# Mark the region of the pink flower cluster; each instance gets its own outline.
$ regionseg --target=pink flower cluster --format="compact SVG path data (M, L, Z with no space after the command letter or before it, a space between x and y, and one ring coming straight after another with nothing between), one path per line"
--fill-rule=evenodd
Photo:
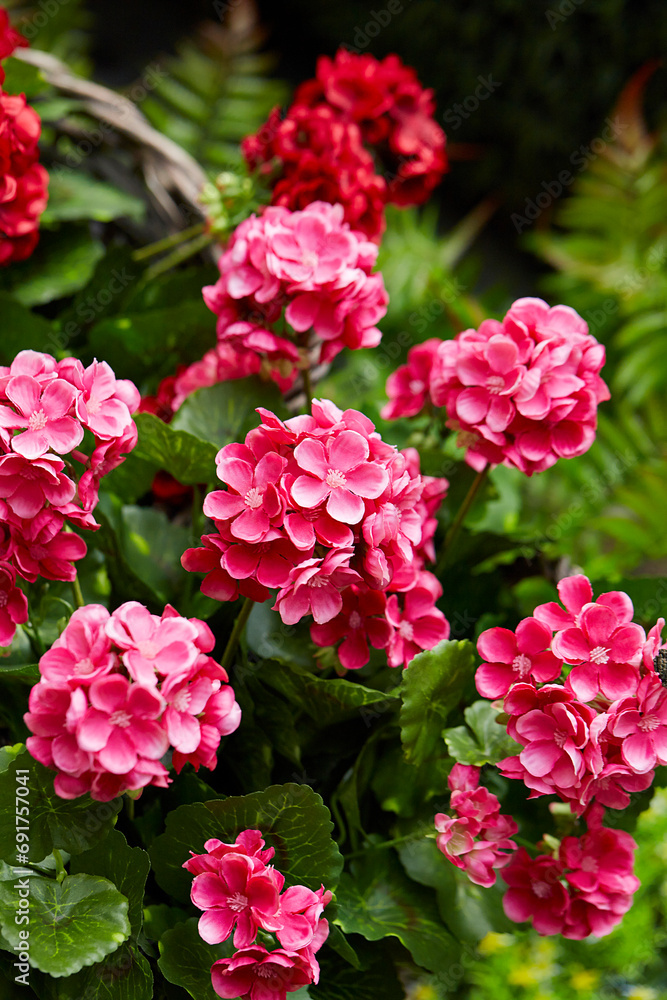
M380 61L368 54L357 55L340 48L333 60L324 56L317 61L316 78L301 85L283 120L277 107L259 132L243 140L242 150L249 165L267 175L273 186L271 203L297 209L317 200L339 203L344 208L346 221L378 241L384 228L383 205L389 201L402 206L424 202L447 169L444 131L435 123L433 92L422 88L414 71L393 54ZM388 173L386 178L376 173L373 158L365 147L369 146Z
M71 523L79 528L97 528L92 512L97 503L99 482L104 475L120 464L136 442L136 427L130 415L139 405L140 395L131 381L117 380L107 364L94 361L86 368L74 357L58 362L49 354L26 350L19 353L10 367L0 367L0 560L5 569L9 563L23 579L34 582L38 576L54 580L74 580L75 572L72 562L84 557L87 546L79 536L67 530ZM90 456L78 450L87 431L91 438Z
M315 955L328 936L329 926L321 913L333 896L321 886L317 892L299 884L284 890L284 876L268 863L274 857L274 848L266 848L260 830L244 830L232 845L213 838L205 842L205 854L194 855L182 865L195 876L191 891L192 901L203 913L199 921L199 933L206 943L216 944L226 940L233 933L234 956L215 961L211 969L213 988L219 997L246 1000L285 1000L286 993L319 980L319 966ZM270 951L256 941L258 930L275 934L279 946Z
M609 934L632 905L633 895L640 883L633 873L633 855L637 845L627 832L607 829L601 825L601 810L589 819L587 833L580 837L568 836L562 840L555 856L541 855L532 859L524 847L520 848L502 875L509 888L502 899L505 913L512 920L522 922L532 918L534 929L542 935L561 934L567 938L582 939L592 935L599 937Z
M435 530L435 513L448 483L420 475L418 454L413 450L400 451L382 441L369 418L352 408L343 412L331 402L315 400L312 413L282 422L271 412L260 408L261 425L247 434L244 444L230 444L217 453L217 476L229 489L211 492L204 501L204 513L214 521L216 533L203 536L204 547L186 550L181 561L186 569L207 574L201 590L219 600L233 600L240 594L258 601L267 600L270 590L278 589L275 606L285 624L294 624L311 613L314 620L310 635L317 645L331 645L343 638L337 655L348 670L363 666L369 659L368 643L386 649L390 665L398 666L448 636L449 625L434 603L442 592L437 579L423 568L433 558L432 537Z
M479 785L480 768L456 763L452 769L448 782L451 793L450 806L453 817L440 813L435 816L436 840L439 850L457 867L465 871L471 881L486 888L496 883L496 870L508 864L517 845L509 838L518 831L517 823L509 816L500 814L500 804L497 797Z
M55 790L62 798L73 798L90 791L91 797L105 802L126 791L152 785L166 787L170 779L161 758L172 747L172 762L178 773L186 763L214 769L220 738L239 727L241 713L224 669L208 655L216 642L208 626L197 619L185 619L168 604L161 617L151 614L141 603L127 602L111 613L101 605L89 605L75 611L60 637L39 661L41 679L31 691L25 722L33 734L26 742L31 755L46 766L56 770Z
M11 262L24 260L31 255L38 241L39 218L47 204L48 173L39 162L38 142L41 130L41 121L37 113L27 103L24 95L10 95L0 90L0 266L8 266ZM18 46L27 46L26 40L9 25L8 16L4 8L0 8L0 60L10 56ZM6 80L4 70L0 67L0 85Z
M569 804L576 815L584 814L594 802L619 810L629 805L629 793L646 789L652 783L656 764L667 763L667 692L655 671L654 662L661 648L662 618L647 637L642 627L632 622L633 605L625 592L607 592L594 600L590 581L582 575L562 579L558 587L563 606L554 602L535 608L534 616L521 621L515 632L500 628L489 629L480 636L477 649L485 660L475 676L478 690L484 697L502 697L508 732L522 747L521 752L498 763L502 774L525 781L533 797L554 793Z
M238 226L218 264L221 276L215 285L204 288L204 301L217 316L217 339L237 350L245 367L242 350L258 358L282 390L291 387L299 367L308 364L307 352L312 334L320 344L320 361L329 361L345 347L353 349L377 346L382 336L375 324L385 315L388 297L380 274L371 274L378 248L344 222L342 206L316 201L300 212L276 207L267 208L260 217L253 215Z
M598 403L609 398L608 388L599 374L605 359L605 349L589 334L586 322L570 307L559 305L551 308L541 299L525 298L515 301L502 321L484 320L478 330L467 330L437 347L433 340L410 350L408 363L391 376L386 387L390 400L383 412L388 419L417 414L428 400L447 409L447 425L458 432L458 443L466 449L466 462L477 470L503 463L528 475L548 469L560 458L571 458L582 454L594 443Z

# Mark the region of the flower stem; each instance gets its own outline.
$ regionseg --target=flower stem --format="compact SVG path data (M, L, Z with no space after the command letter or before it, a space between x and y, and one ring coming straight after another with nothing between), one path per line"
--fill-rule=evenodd
M243 604L240 612L235 622L229 639L222 658L220 662L224 670L228 673L232 664L235 652L239 641L253 606L254 602L252 598L246 597Z
M483 469L478 472L469 489L453 522L447 532L437 565L436 570L436 576L440 573L444 567L446 556L458 534L478 492L485 481L491 465L488 462Z
M71 583L74 600L77 608L82 608L85 604L82 593L81 587L77 576L76 574Z
M212 242L212 236L208 233L202 233L191 241L178 246L172 253L167 255L147 269L142 277L145 283L149 282L161 274L171 269L194 255L207 246Z
M45 651L43 642L36 626L32 621L27 621L22 627L29 641L32 650L38 660L41 658Z
M387 849L424 839L427 839L428 835L424 833L413 832L413 833L377 844L373 843L367 844L363 850L358 851L345 855L345 860L365 856L368 850L378 850Z
M170 249L199 235L204 232L205 224L206 223L202 222L197 224L136 250L133 255L133 260L140 261L146 259Z
M307 367L302 370L302 375L304 390L306 397L306 405L307 409L306 411L309 415L312 411L312 385L310 375L310 369Z
M56 879L60 884L66 876L66 872L61 852L58 849L54 848L53 853L56 864Z

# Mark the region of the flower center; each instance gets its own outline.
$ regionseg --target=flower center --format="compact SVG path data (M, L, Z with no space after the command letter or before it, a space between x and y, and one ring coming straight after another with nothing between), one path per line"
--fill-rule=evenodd
M228 908L235 912L241 912L247 908L248 904L248 898L240 892L235 892L232 896L228 897L227 904Z
M418 379L414 379L409 382L409 387L410 391L414 394L418 394L424 391L425 387L424 382Z
M660 726L660 722L658 718L655 714L646 714L638 723L638 729L643 732L652 732Z
M1 608L5 607L8 601L8 596L7 592L0 592L0 608Z
M132 719L129 713L121 709L119 709L112 714L109 718L109 723L112 725L118 726L122 728L126 728L130 726Z
M609 660L610 647L596 646L590 653L590 660L596 664L606 664Z
M346 486L347 480L344 474L337 469L330 468L327 472L325 481L328 486L333 489L341 488Z
M46 557L48 553L46 547L39 545L31 545L30 551L32 558L38 561L40 561Z
M530 658L524 654L519 654L513 659L512 664L513 670L519 674L522 678L530 674L532 665Z
M244 499L246 506L252 509L255 509L262 506L263 500L263 491L256 487L253 487L245 494Z
M39 431L45 428L48 421L48 419L42 408L32 413L28 420L27 430L32 431Z
M172 705L178 712L185 712L189 705L191 695L189 691L184 689L178 692L177 692L172 701Z
M551 886L545 881L532 881L532 888L534 895L542 899L549 898L551 894Z
M149 640L143 640L137 643L138 650L143 657L147 659L155 659L159 651L159 645L153 640L147 639Z
M495 395L500 394L504 388L505 384L505 381L503 377L499 375L489 375L486 380L486 388L490 394Z
M398 632L401 637L407 640L411 640L413 637L413 633L414 631L413 626L410 622L406 621L402 621L398 627Z
M558 747L562 748L566 742L568 738L568 734L563 731L559 730L555 732L553 737L554 741Z
M592 856L587 856L583 858L580 866L582 871L591 872L597 872L598 868L598 862Z
M77 675L88 674L94 671L95 665L88 656L86 658L76 662L74 666L74 673Z
M360 614L355 610L350 614L349 619L349 625L351 629L355 630L360 628L362 624L362 618Z
M254 970L256 976L261 978L266 979L274 978L274 970L271 965L257 965Z
M314 268L318 263L318 256L316 252L312 250L304 250L302 253L302 263L305 267Z
M308 581L308 586L316 589L324 587L328 585L329 581L328 577L324 577L319 575L316 575Z
M101 400L100 400L93 396L91 396L87 402L86 400L86 410L89 415L96 415L99 411L101 407Z

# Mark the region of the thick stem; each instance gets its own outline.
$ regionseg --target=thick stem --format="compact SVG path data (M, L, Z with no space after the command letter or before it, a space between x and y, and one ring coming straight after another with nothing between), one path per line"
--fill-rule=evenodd
M56 879L60 884L66 876L66 872L61 852L58 849L54 848L53 853L56 864Z
M436 576L440 573L444 567L446 556L455 540L476 496L484 482L491 466L487 463L483 469L477 474L471 485L457 514L446 535L437 565L436 570Z
M137 261L141 261L168 250L197 236L204 232L205 224L206 223L202 222L145 246L137 250L133 254L133 259Z
M74 600L77 608L81 608L84 607L84 601L80 584L76 574L71 583Z
M246 597L243 604L240 612L235 622L221 661L221 665L228 674L233 661L235 652L253 606L254 602L252 598Z

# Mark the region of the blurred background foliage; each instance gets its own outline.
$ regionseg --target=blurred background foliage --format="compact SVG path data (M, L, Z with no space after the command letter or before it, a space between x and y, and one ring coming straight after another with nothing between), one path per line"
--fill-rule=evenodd
M553 594L557 576L581 568L605 590L620 585L634 598L638 621L649 627L667 608L667 533L665 527L667 468L667 152L667 72L655 61L667 47L667 20L660 0L491 0L405 0L391 5L337 0L267 2L183 0L41 0L37 3L7 2L35 47L51 51L84 77L93 77L129 95L152 124L188 151L210 176L239 166L238 140L261 125L273 104L288 104L293 86L313 74L317 55L347 44L379 57L395 50L436 93L438 119L447 132L452 168L430 204L422 210L390 211L379 261L391 299L380 348L340 357L317 392L368 413L388 441L419 447L424 471L450 479L450 497L441 515L443 532L474 477L452 443L443 451L437 422L429 418L386 425L379 416L386 378L415 344L432 337L447 338L488 316L500 316L519 295L538 295L576 307L607 350L606 376L613 398L601 407L598 438L588 453L529 480L514 470L497 468L440 573L453 638L472 637L493 624L512 626ZM133 250L165 233L159 205L144 202L128 150L111 134L80 161L73 187L61 170L36 258L3 274L0 289L7 326L0 363L22 346L106 356L119 377L131 377L148 393L179 364L193 362L215 343L215 330L199 290L216 278L213 257L201 254L149 283ZM528 931L486 935L449 994L431 982L414 985L413 1000L455 995L475 1000L618 997L652 1000L665 996L667 792L660 790L638 823L640 894L620 928L602 943L542 940ZM44 120L45 158L54 173L96 124L75 101L64 100L27 68L9 61L6 87L32 94ZM126 507L104 511L103 545L121 547L132 564L130 515L155 470L137 461L115 488ZM99 294L124 267L132 279L109 304ZM166 555L153 588L162 597L172 568ZM155 538L166 538L169 512L155 512ZM95 551L89 560L90 598L97 592ZM481 79L497 84L487 98L475 98Z

